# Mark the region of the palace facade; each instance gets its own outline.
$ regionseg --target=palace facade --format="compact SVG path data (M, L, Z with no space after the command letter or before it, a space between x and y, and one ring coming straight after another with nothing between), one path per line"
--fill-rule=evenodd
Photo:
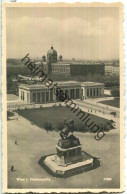
M70 75L76 76L77 75L98 74L104 75L105 73L105 64L101 62L92 62L74 61L63 61L61 54L59 57L59 61L57 58L58 58L57 51L51 45L51 49L47 52L47 59L46 56L42 56L42 60L41 62L37 62L36 65L41 66L43 71L46 73L51 73L55 75L59 74Z

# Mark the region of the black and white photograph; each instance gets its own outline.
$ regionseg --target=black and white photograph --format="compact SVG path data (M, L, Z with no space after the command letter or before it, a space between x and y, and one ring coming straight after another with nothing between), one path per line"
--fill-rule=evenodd
M5 3L3 7L3 30L4 34L3 43L4 50L3 59L3 109L3 118L4 122L3 131L3 153L4 159L3 178L4 192L26 192L30 191L43 192L51 192L91 191L101 192L102 191L123 191L124 186L124 173L123 169L124 151L123 137L124 131L124 102L123 98L124 92L124 78L123 73L124 69L123 56L123 5L120 3L100 3L52 4L31 3L13 4Z

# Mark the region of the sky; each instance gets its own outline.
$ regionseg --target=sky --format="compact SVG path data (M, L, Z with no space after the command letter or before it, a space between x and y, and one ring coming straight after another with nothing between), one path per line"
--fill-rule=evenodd
M40 58L44 55L47 55L47 51L49 50L52 44L58 55L62 55L64 59L70 59L74 58L77 59L98 60L102 60L119 59L119 8L115 7L54 7L55 8L49 7L33 7L29 8L13 7L8 7L6 14L6 42L7 58L22 58L28 53L31 58L36 57Z

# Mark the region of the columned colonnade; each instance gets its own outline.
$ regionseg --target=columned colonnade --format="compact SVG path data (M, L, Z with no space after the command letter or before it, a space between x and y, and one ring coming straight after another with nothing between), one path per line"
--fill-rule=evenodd
M92 97L94 98L97 97L101 97L103 95L102 88L100 87L86 87L85 90L85 97L89 98L93 98Z
M55 91L48 89L43 89L39 90L26 91L24 90L25 91L20 90L19 95L20 99L29 103L41 103L56 102L60 101L59 95L57 95L57 91L55 89ZM81 97L81 88L77 88L63 89L62 86L60 91L59 89L60 93L59 91L60 96L64 96L62 97L68 96L68 98L73 99L80 99ZM65 94L67 95L64 95Z
M55 90L58 88L54 88L54 91L50 89L43 85L23 85L19 86L19 98L24 101L28 103L43 103L54 102L58 102L65 98L66 100L66 96L71 99L78 99L89 98L93 98L102 97L104 93L104 84L98 83L83 82L83 84L78 82L62 82L57 86L61 89L59 91ZM61 96L61 98L58 97ZM58 95L59 94L61 95Z

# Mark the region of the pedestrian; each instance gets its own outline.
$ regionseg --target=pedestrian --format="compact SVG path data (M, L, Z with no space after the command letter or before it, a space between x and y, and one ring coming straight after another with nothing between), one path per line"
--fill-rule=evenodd
M12 173L14 170L14 166L12 164L11 169Z
M15 144L17 145L17 140L15 140Z

